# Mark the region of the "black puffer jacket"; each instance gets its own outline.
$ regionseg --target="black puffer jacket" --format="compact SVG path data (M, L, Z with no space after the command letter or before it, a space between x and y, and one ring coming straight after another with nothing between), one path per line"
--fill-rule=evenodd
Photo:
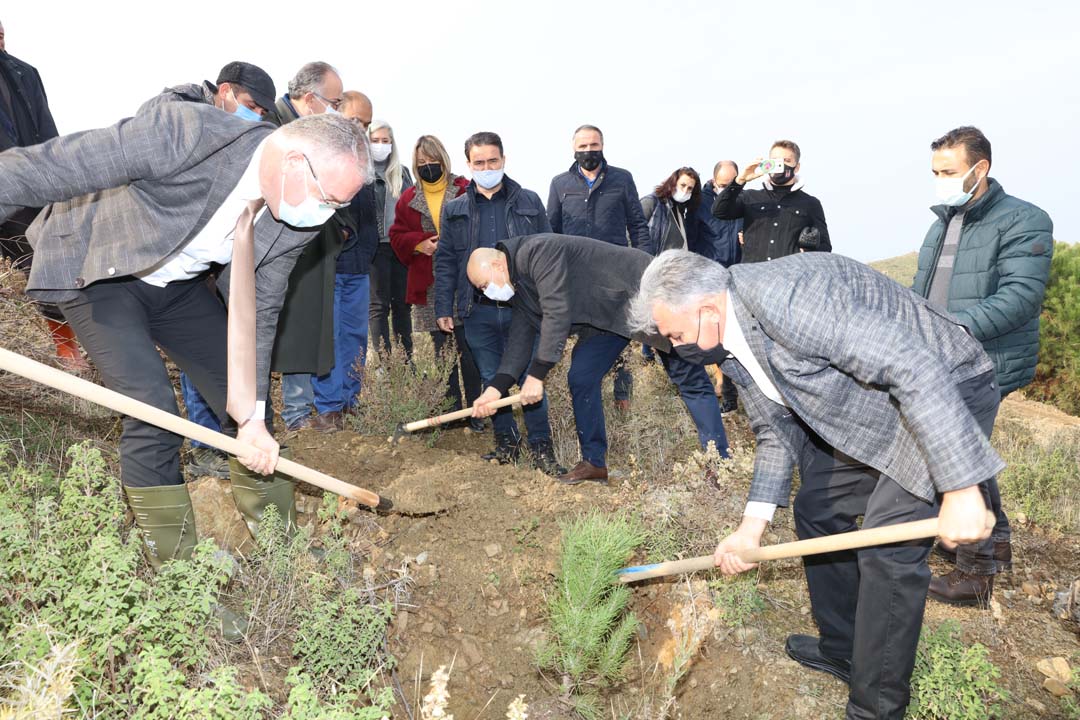
M742 263L766 261L800 252L799 237L804 229L813 228L818 231L818 246L806 250L832 251L823 209L819 200L805 192L801 181L797 181L790 190L773 188L767 181L764 189L744 190L744 186L734 182L725 187L713 204L713 216L726 220L744 218L742 257Z
M0 50L0 70L3 74L11 93L11 101L13 117L0 120L0 151L15 147L23 147L35 145L58 136L57 130L49 108L46 94L38 71L32 66Z
M579 171L576 161L567 171L555 177L551 183L547 211L552 231L556 233L588 237L622 246L628 245L645 250L649 245L649 231L632 175L627 171L604 163L591 190Z

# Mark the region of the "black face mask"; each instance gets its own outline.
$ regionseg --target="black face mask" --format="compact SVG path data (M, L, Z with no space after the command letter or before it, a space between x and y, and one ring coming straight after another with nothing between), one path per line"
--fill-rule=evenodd
M795 175L795 168L784 163L784 171L780 173L773 173L769 175L770 182L774 185L784 185L793 179Z
M417 168L419 177L424 181L428 183L436 183L443 175L443 170L441 165L437 163L430 163L421 165Z
M721 343L710 349L703 349L697 342L673 346L676 354L684 361L694 365L718 365L726 359L729 354ZM698 336L700 340L701 324L701 314L699 310L699 331Z
M587 171L591 172L600 167L604 159L602 150L589 150L587 151L577 151L574 156L579 165Z

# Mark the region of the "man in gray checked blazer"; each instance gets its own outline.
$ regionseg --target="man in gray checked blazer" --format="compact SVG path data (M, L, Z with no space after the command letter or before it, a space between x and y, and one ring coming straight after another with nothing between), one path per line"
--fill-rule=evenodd
M225 309L202 280L212 265L226 265L217 286L228 295L234 235L241 238L240 216L254 212L255 365L253 398L267 397L270 354L288 277L298 255L336 206L345 206L371 174L364 132L341 116L310 117L280 129L244 120L202 103L163 103L108 128L72 134L35 146L0 153L0 221L24 206L47 206L27 232L37 256L26 291L37 300L58 302L109 388L177 414L174 390L156 347L160 346L193 381L220 419L226 417L226 354L251 342L227 332ZM154 565L189 554L195 540L190 501L180 473L178 455L183 438L127 417L120 443L122 480ZM249 418L241 418L237 438L258 449L238 459L255 473L270 474L277 462L278 446L265 427L259 402Z
M776 507L788 505L794 467L799 466L801 483L793 505L796 530L801 539L855 530L860 515L863 529L938 516L941 537L963 544L987 536L985 482L1005 466L987 441L999 399L992 364L979 343L945 313L870 268L839 255L812 253L729 269L685 251L666 251L648 266L632 308L631 328L662 333L686 361L718 364L737 384L757 439L753 479L742 524L716 548L716 565L728 574L751 569L734 552L757 545ZM812 607L821 638L795 634L787 639L787 653L806 666L835 675L850 684L847 718L902 718L905 713L930 574L926 561L930 540L815 556L804 561Z

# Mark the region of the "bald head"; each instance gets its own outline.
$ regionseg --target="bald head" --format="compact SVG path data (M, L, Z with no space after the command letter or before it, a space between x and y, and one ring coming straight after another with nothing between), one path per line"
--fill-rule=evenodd
M721 160L715 165L713 178L716 188L724 188L732 182L738 174L738 166L734 161L728 160Z
M470 283L482 291L490 281L498 285L509 284L506 256L503 252L493 248L478 248L470 255L467 267L467 273Z
M372 121L373 115L373 106L371 100L364 93L357 91L347 91L343 93L343 101L340 110L342 114L358 123L366 130Z

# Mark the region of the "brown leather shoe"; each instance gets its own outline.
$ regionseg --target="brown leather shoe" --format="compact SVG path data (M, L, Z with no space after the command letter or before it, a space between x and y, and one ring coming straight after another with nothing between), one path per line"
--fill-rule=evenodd
M993 543L993 552L997 573L1012 571L1012 556L1011 543L1007 541ZM954 564L956 563L956 549L946 547L940 540L934 546L933 553L948 562Z
M598 467L593 465L587 461L582 460L573 467L570 471L558 476L559 482L569 485L576 485L588 480L604 483L608 482L608 471L606 467Z
M310 421L308 427L319 432L328 434L338 432L344 428L344 420L341 411L331 411L331 412L320 414L313 417Z
M984 609L988 608L993 588L994 575L970 575L960 570L955 570L947 575L933 577L930 582L929 589L929 596L938 601L954 605L978 607Z

